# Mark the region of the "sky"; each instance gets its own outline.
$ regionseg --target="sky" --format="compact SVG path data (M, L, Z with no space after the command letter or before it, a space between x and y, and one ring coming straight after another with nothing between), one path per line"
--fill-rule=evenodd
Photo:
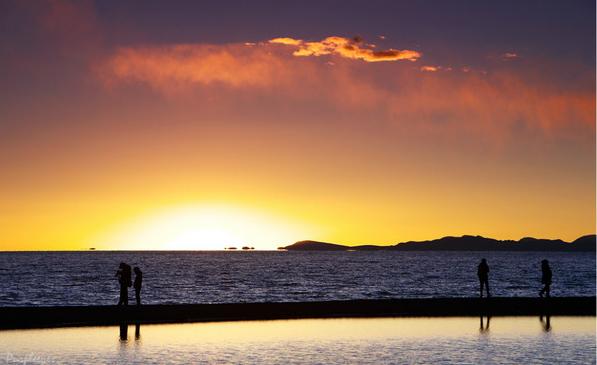
M362 1L279 2L275 1L0 1L0 250L171 249L220 249L231 246L270 249L308 239L345 244L386 244L468 234L504 239L528 237L572 239L595 232L595 1Z

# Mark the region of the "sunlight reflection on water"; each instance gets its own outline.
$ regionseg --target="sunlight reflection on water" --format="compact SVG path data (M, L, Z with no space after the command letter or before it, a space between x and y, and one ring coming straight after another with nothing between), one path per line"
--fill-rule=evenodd
M342 364L350 363L392 364L462 363L524 363L528 364L559 363L580 364L595 363L595 317L552 317L548 328L545 317L542 321L537 317L492 317L487 328L487 318L383 318L361 319L320 319L145 325L136 326L132 324L119 327L99 327L0 331L0 360L9 363L28 358L34 362L59 363L137 363L142 364L179 363L256 363L265 364L298 363Z

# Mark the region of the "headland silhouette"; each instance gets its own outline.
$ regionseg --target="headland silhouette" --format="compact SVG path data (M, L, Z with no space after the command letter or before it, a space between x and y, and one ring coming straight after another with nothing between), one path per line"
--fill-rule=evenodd
M559 239L539 239L528 237L523 238L517 241L513 240L500 240L478 236L467 235L459 237L448 236L439 239L424 241L409 241L387 246L375 245L364 245L350 246L309 240L297 242L287 246L280 247L277 249L292 251L373 251L377 250L396 251L539 251L596 252L596 234L581 237L571 242L567 242Z

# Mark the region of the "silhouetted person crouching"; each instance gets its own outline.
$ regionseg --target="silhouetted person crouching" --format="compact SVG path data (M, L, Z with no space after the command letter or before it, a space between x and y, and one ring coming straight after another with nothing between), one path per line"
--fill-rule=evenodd
M121 262L117 271L116 276L118 280L120 288L120 295L118 305L128 305L128 287L132 286L131 277L131 268L128 264Z
M142 284L142 273L139 267L135 267L134 270L136 276L134 282L133 286L135 290L136 303L138 306L141 305L141 300L140 295Z
M541 263L542 265L542 277L541 281L544 285L543 289L539 292L540 297L541 297L545 294L546 297L550 297L550 288L552 281L552 273L548 260L544 259Z
M483 297L483 289L485 285L487 296L488 297L490 297L490 292L489 288L488 279L489 267L485 258L483 258L478 266L478 270L477 272L480 283L480 297Z

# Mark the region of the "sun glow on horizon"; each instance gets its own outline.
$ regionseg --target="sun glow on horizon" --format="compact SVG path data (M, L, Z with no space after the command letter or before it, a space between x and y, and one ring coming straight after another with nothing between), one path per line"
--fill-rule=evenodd
M96 239L98 248L107 249L142 250L222 250L228 247L236 247L249 246L259 250L266 250L275 249L280 245L290 243L312 230L304 226L279 217L248 209L223 205L189 205L166 209L139 217L115 228L110 232Z

